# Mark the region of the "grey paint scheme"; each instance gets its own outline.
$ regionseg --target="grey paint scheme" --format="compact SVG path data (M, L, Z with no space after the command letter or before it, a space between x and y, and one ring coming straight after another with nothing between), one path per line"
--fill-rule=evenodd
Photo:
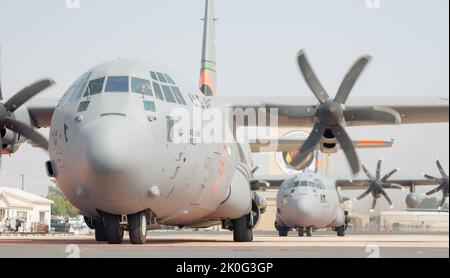
M321 174L311 173L300 173L296 175L288 178L281 184L279 189L276 202L277 206L277 212L276 217L277 225L292 228L310 227L321 228L332 227L336 228L345 225L345 212L341 203L341 199L335 185L334 181ZM321 189L309 187L294 187L295 183L303 181L313 181L318 179L325 185L326 189Z
M216 224L219 219L234 219L249 213L251 201L250 181L254 180L250 172L253 168L250 145L233 143L226 145L179 145L166 142L167 130L167 117L175 106L150 97L129 93L108 94L103 93L89 97L91 102L87 111L82 113L76 112L81 99L71 103L65 103L65 98L55 107L55 103L30 102L25 111L16 111L16 115L25 115L29 123L39 128L50 127L50 158L55 167L57 183L71 202L85 214L94 218L99 216L98 210L119 214L130 214L150 208L162 223L171 225L206 226ZM448 100L430 98L420 99L390 98L368 99L359 101L352 97L346 106L365 107L369 106L375 109L392 109L402 121L388 122L353 122L348 118L347 126L382 124L399 124L448 122ZM250 108L279 108L279 127L312 127L316 101L312 98L283 98L241 97L234 98L214 96L209 98L211 106L219 108L229 107ZM122 59L100 65L92 70L91 80L109 75L131 76L149 79L149 70L163 71L174 77L173 73L153 63L137 59L127 60ZM156 102L157 113L145 112L141 101L147 98ZM184 94L188 92L202 98L202 92L187 86L180 86ZM210 41L203 45L212 46L213 33L209 34L204 36ZM337 194L330 190L330 200L334 200ZM213 55L213 48L203 54ZM214 18L207 18L206 22L214 22ZM192 112L192 102L186 107ZM215 59L214 55L203 59Z
M212 220L235 219L249 213L251 208L251 193L249 183L251 179L250 169L251 165L240 163L236 142L228 145L218 144L175 144L167 141L167 118L173 109L181 106L158 100L153 97L132 93L102 93L65 104L66 95L54 112L50 134L50 159L54 163L58 185L70 201L86 215L98 218L98 210L114 214L131 214L150 209L156 214L161 224L189 226ZM128 60L121 59L101 65L91 70L91 80L106 76L131 76L144 79L150 79L150 71L161 71L161 67L155 68L152 63L138 59ZM143 100L155 101L157 113L144 111ZM86 112L77 113L78 104L89 99L91 103ZM190 92L201 98L201 92L180 86L182 92ZM188 101L187 109L192 113L193 107L192 102ZM149 116L153 116L157 120L149 121ZM184 99L189 100L188 96L184 93ZM184 134L191 130L183 130Z

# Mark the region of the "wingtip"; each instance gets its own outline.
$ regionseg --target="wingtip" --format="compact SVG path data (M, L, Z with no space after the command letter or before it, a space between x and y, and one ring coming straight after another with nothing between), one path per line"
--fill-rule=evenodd
M376 211L374 209L370 209L370 213L374 213Z
M394 209L394 205L392 205L391 204L390 209Z

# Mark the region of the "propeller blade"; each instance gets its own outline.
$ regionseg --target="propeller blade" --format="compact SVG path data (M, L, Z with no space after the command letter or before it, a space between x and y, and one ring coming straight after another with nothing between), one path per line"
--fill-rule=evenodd
M381 167L382 161L381 158L378 162L377 166L376 175L376 179L379 180L381 176Z
M384 182L385 182L396 173L400 170L399 169L395 169L393 170L389 173L385 175L381 181Z
M376 197L375 199L374 197L371 210L374 211L376 207L377 201Z
M11 112L13 112L26 102L47 88L55 84L56 83L52 80L48 79L46 79L36 82L29 86L23 89L19 92L16 94L5 103L5 107Z
M39 146L45 150L48 150L49 144L46 138L41 135L42 134L37 133L34 129L27 125L21 122L11 118L8 117L4 119L5 126L9 129L20 134L29 139Z
M3 145L2 138L0 135L0 169L1 167L1 158L3 149Z
M371 57L369 56L364 56L357 60L345 77L341 84L337 94L335 98L335 101L340 103L345 104L354 86L371 59Z
M332 130L336 138L339 143L341 148L344 152L346 156L352 170L353 174L355 174L355 175L360 172L360 168L361 164L355 148L353 144L353 142L347 133L345 129L345 128L340 125L339 125L332 127Z
M361 195L356 199L359 201L369 195L373 190L374 189L370 188Z
M447 174L444 170L439 160L437 160L436 163L439 170L443 178L446 179L448 178Z
M307 58L306 54L304 50L301 50L298 54L298 64L304 78L306 82L314 94L321 104L325 103L329 98L329 96L318 79L311 66Z
M426 193L425 195L429 196L434 194L442 190L442 185Z
M392 201L386 192L382 189L380 191L381 193L387 201L392 208L393 205Z
M1 74L1 61L2 63L1 56L2 58L1 46L0 48L0 101L3 100L2 89Z
M440 208L443 208L445 204L446 200L448 196L444 194L441 201L440 206Z
M320 140L324 133L326 128L324 124L317 122L314 126L312 131L308 138L307 138L305 142L300 149L298 154L295 158L291 164L293 165L297 165L304 161L305 157L313 151Z
M369 180L374 181L375 179L375 178L369 171L365 166L365 165L362 164L362 168L364 172L369 179Z
M441 182L441 179L433 176L427 175L429 174L424 174L424 177L432 181L439 183Z

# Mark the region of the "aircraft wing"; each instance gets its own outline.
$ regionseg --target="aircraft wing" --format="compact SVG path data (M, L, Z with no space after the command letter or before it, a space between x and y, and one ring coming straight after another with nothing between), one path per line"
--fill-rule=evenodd
M409 188L412 186L428 186L439 185L439 183L430 180L424 179L400 179L396 180L389 180L389 183L395 184L400 186ZM367 184L371 181L367 180L337 180L336 183L336 187L340 187L344 190L367 190Z
M37 99L32 101L25 107L28 111L31 121L34 126L38 128L46 128L50 127L52 117L55 109L58 103L58 99Z
M266 140L260 139L253 143L250 143L251 149L253 153L284 152L288 152L296 150L299 150L306 140L293 138L274 138ZM365 149L372 148L389 148L393 146L394 142L393 140L388 141L380 140L359 140L357 141L353 141L354 146L357 148L361 148ZM316 148L318 151L321 147L317 144ZM336 148L340 149L339 144Z
M252 190L277 189L278 189L285 180L291 177L292 176L284 175L281 175L277 176L256 176L254 180L251 182L252 186Z
M449 103L448 99L436 97L380 97L378 98L352 98L347 101L345 118L347 126L361 126L384 125L437 123L449 122ZM253 109L256 111L263 109L270 112L270 109L278 109L278 123L279 127L312 127L317 104L317 100L305 97L211 97L211 103L218 103L227 108ZM252 122L247 125L251 126ZM267 120L267 124L271 123Z

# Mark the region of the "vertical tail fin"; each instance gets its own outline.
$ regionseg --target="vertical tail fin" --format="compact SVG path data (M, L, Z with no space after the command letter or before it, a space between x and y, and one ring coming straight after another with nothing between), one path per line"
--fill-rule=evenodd
M205 16L204 21L203 47L202 52L201 70L200 77L200 89L204 95L208 96L212 96L216 95L217 91L217 83L216 60L215 31L215 24L216 20L215 15L215 0L206 0Z

